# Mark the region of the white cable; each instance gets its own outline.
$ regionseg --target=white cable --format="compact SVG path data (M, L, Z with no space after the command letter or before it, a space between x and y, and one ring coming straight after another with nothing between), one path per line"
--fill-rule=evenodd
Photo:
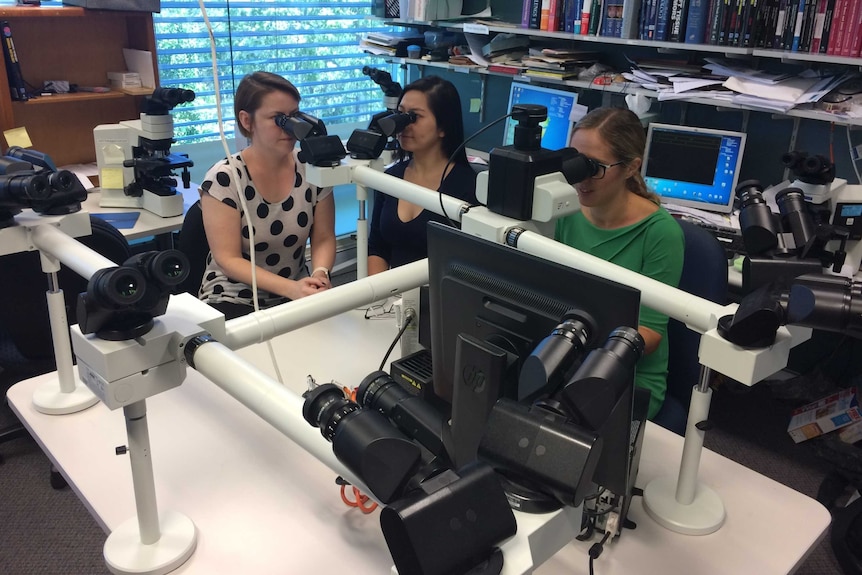
M859 159L859 152L854 151L854 147L852 143L851 134L851 127L849 124L845 126L846 130L846 134L848 145L848 151L850 156L851 164L854 170L857 179L857 183L862 184L862 176L860 173L857 163Z
M218 75L216 43L213 30L204 5L204 0L198 0L201 11L209 36L218 124L220 139L224 149L229 166L233 168L233 158L224 132L222 108ZM252 277L252 296L253 308L255 312L259 311L259 306L256 271L256 264L254 234L253 225L251 221L244 193L238 189L238 195L248 228L250 249L249 253ZM278 381L284 383L271 342L267 340L266 344Z

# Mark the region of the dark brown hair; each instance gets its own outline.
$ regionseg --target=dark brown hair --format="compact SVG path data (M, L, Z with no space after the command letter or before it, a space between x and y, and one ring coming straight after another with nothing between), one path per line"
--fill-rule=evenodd
M601 137L606 142L617 159L627 164L638 158L642 161L646 143L645 131L638 116L626 108L606 107L600 107L590 112L577 123L573 133L581 129L595 129ZM629 191L659 204L659 197L648 189L639 170L626 180L626 186Z
M255 71L242 79L235 93L234 100L234 110L236 122L236 129L244 136L248 138L252 135L243 127L239 119L239 111L244 111L253 116L259 107L264 96L275 91L283 92L293 97L299 102L301 97L297 88L289 81L277 74L264 71Z

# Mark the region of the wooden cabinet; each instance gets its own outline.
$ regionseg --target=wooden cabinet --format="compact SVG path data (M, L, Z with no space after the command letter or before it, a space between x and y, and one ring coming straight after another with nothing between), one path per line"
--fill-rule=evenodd
M41 88L45 80L65 80L80 86L107 86L107 72L126 70L122 48L132 48L151 52L158 82L152 13L146 12L90 10L77 7L34 7L0 6L0 19L9 22L24 81L35 89ZM57 165L96 161L92 130L96 125L134 119L139 116L142 96L113 91L106 93L80 93L37 97L25 102L12 101L4 61L0 57L0 132L16 127L26 127L34 149L49 154ZM7 144L0 133L0 142L5 150Z

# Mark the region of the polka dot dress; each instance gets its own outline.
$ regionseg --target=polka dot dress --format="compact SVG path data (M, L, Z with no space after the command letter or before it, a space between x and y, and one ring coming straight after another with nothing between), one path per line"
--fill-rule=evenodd
M257 192L242 158L240 153L232 158L230 163L226 160L221 161L208 171L200 187L201 193L206 193L242 213L242 252L245 259L249 260L251 251L248 222L244 215L238 194L242 192L253 221L255 263L259 267L286 278L297 280L309 275L305 262L305 250L313 223L314 207L319 200L332 193L332 188L320 188L305 182L305 165L296 160L295 181L290 195L279 203L269 203ZM209 254L199 297L209 303L227 302L252 305L252 295L251 286L229 279ZM258 289L259 304L262 308L282 303L287 299Z

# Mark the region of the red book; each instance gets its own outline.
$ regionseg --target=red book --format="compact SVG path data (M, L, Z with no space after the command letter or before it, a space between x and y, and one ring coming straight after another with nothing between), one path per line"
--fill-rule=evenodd
M847 23L841 45L840 56L850 57L859 54L856 40L860 37L860 16L862 16L862 0L857 0L852 2L852 7L848 12Z
M840 55L841 43L846 22L847 13L850 4L854 0L837 0L835 7L827 51L827 55Z
M858 57L862 51L862 7L859 7L857 1L857 11L856 22L853 26L853 35L849 43L850 48L847 52L847 56L854 58Z

